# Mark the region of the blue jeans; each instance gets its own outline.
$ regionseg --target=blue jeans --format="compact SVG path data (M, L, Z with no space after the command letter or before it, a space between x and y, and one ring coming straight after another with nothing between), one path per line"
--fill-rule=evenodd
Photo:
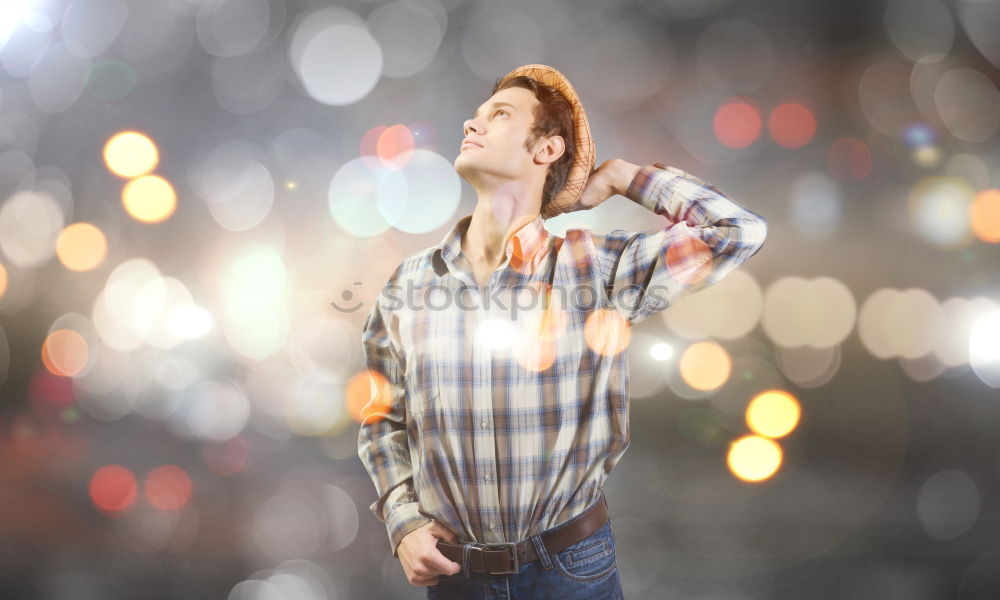
M461 599L519 600L556 598L567 600L623 600L616 557L616 548L610 519L605 525L589 536L551 555L546 551L539 535L531 536L540 559L521 566L516 574L493 574L477 572L441 575L438 584L427 587L427 598L440 600Z

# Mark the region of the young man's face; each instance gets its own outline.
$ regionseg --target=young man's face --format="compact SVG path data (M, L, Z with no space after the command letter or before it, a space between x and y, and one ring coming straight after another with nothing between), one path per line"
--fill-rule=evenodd
M536 155L544 140L535 143L535 155L525 149L524 142L529 136L534 120L534 110L539 103L531 90L516 87L500 90L478 108L478 114L464 123L464 136L479 145L462 143L454 164L457 172L473 185L502 184L506 180L526 181L538 175L539 169L543 180L549 162L554 159L545 158L540 162L536 161Z

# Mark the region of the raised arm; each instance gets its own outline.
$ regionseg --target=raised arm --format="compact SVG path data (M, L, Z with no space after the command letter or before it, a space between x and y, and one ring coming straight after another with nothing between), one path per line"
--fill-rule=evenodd
M366 364L369 369L385 376L387 385L373 378L371 399L363 412L364 418L358 434L358 454L374 483L379 498L369 506L370 511L386 525L394 557L398 557L399 543L406 534L432 520L418 512L417 496L414 491L406 424L405 388L403 379L404 363L386 325L381 301L377 299L363 327L362 340Z
M675 167L657 164L639 168L624 194L627 198L668 219L670 223L659 230L632 232L616 229L603 236L594 236L604 285L612 302L630 322L635 323L669 307L681 297L715 283L759 251L767 235L767 222L763 217L736 203L714 186Z

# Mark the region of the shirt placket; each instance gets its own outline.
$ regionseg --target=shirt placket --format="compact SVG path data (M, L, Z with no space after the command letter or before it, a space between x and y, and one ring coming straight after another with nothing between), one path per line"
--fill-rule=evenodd
M496 441L495 437L492 369L494 352L483 336L478 334L479 327L489 317L479 285L472 285L475 300L474 325L470 330L473 336L472 353L473 400L472 415L474 426L473 438L475 482L474 486L480 510L479 521L482 525L482 542L490 544L505 542L500 515L501 511L497 473ZM510 259L508 255L504 263L493 272L486 287L486 294L498 284Z

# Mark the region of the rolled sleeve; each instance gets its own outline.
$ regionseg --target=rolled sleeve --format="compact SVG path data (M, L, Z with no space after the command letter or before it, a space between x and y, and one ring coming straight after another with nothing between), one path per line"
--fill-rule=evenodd
M604 285L611 303L621 311L628 321L635 323L670 306L683 296L717 282L760 250L767 236L767 222L763 217L735 202L716 187L701 179L677 168L645 165L639 169L626 191L626 198L664 217L670 222L660 230L633 232L616 229L603 236L595 236L595 247L598 253Z

